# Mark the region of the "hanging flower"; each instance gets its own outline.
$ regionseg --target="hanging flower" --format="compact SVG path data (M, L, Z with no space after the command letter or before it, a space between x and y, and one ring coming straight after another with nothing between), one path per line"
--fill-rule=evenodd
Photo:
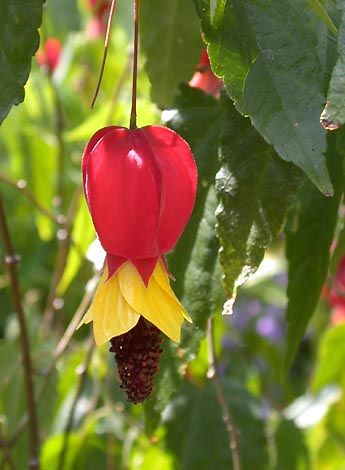
M197 70L189 82L189 85L194 88L198 88L202 90L206 93L211 95L215 97L219 97L220 91L223 87L223 81L216 76L213 72L211 68L208 54L206 48L204 48L201 53L200 62L198 65Z
M89 8L92 12L93 16L91 20L87 23L86 28L86 34L88 38L92 39L99 38L104 36L106 32L108 16L110 8L110 1L106 0L89 0L88 4Z
M136 365L145 358L148 363L154 353L157 357L159 343L156 328L174 341L179 342L181 327L184 319L191 321L189 316L171 289L164 254L174 248L187 223L194 205L197 182L196 166L189 146L180 136L170 129L158 126L150 126L131 130L122 127L110 126L96 132L85 149L82 166L85 195L95 228L106 255L103 274L91 306L80 324L92 322L96 345L112 340L112 349L120 361L119 351L124 348L123 335L135 328L140 330L140 334L134 333L136 347L141 349L131 363ZM151 338L152 347L147 350L147 338ZM121 348L117 347L116 338L120 338ZM139 402L143 394L136 395Z
M45 43L43 48L37 52L37 61L40 67L43 68L50 76L54 72L60 60L61 54L61 43L59 39L55 38L49 38Z

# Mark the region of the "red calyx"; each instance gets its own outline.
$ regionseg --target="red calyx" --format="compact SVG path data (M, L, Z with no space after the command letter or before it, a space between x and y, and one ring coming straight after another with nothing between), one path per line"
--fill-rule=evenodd
M126 260L133 261L145 281L150 276L159 257L174 248L188 221L194 205L197 182L196 166L189 146L180 136L170 129L159 126L151 126L130 130L123 127L111 126L99 130L91 139L84 152L82 165L85 194L94 225L101 243L107 254L109 270L114 272Z
M61 54L61 43L59 39L55 38L49 38L44 45L43 49L37 52L37 61L40 67L44 68L48 72L46 73L52 74L56 68L59 62Z

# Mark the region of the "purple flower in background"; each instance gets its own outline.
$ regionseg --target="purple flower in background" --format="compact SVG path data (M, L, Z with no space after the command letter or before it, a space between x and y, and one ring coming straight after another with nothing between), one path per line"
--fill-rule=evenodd
M256 329L259 334L263 337L268 339L275 343L280 343L283 339L284 335L283 326L281 321L279 317L273 315L268 313L259 318L256 323Z
M235 305L233 314L229 317L230 319L231 325L235 327L238 331L243 331L248 329L253 318L257 317L263 309L263 305L260 301L255 299L256 300L249 300Z

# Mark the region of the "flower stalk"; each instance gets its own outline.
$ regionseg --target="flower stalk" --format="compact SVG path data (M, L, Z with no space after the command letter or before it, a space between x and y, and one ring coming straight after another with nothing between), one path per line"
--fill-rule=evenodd
M138 59L139 37L139 15L138 0L134 0L134 35L133 58L133 66L132 89L132 102L129 128L132 130L137 128L137 106L136 108L137 100L137 87L138 65Z

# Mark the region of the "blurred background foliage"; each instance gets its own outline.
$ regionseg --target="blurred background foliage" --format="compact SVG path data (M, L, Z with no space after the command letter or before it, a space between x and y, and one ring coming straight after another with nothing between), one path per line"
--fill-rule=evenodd
M138 105L138 126L163 122L184 136L193 149L199 172L197 203L189 225L175 250L167 256L176 291L193 318L194 324L185 326L180 346L166 340L153 396L144 406L128 404L118 385L116 366L106 347L94 349L88 328L74 331L92 296L102 259L81 189L80 163L85 143L96 130L108 124L128 126L131 95L132 5L119 0L113 25L108 60L99 98L93 110L89 106L97 83L109 4L84 0L49 0L43 7L39 54L33 60L23 103L12 109L0 127L0 179L2 196L16 253L20 254L20 284L30 340L41 444L41 466L43 470L101 469L114 470L227 469L233 466L222 405L228 409L235 424L242 468L250 470L345 470L345 254L343 157L345 133L340 129L328 137L318 122L328 89L328 104L323 115L324 128L340 128L343 123L344 92L340 93L345 52L337 42L344 34L343 1L274 1L146 0L141 5L141 45ZM2 262L0 276L0 469L25 469L28 464L28 425L19 343L20 330L9 292L9 278ZM39 45L35 33L40 24L41 0L28 3L24 19L16 15L24 34L9 26L10 0L0 5L1 49L15 50L18 81L11 89L3 84L14 82L10 59L2 59L1 119L23 98L21 88L28 73L28 60ZM198 64L203 45L200 29L208 45L212 68L225 84L214 77L207 60ZM216 355L216 370L226 400L222 404L213 382L212 352ZM54 37L56 60L45 46ZM232 315L220 315L231 310L230 297L236 297ZM21 43L28 57L21 56Z

